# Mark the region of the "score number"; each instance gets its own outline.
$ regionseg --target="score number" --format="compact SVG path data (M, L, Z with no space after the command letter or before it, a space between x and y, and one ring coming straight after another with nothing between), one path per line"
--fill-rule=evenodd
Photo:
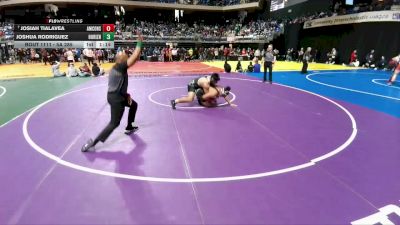
M114 41L114 33L108 32L110 33L103 33L102 38L103 41Z
M115 25L113 24L103 24L102 36L102 40L105 41L114 41L114 39Z
M115 30L115 25L113 24L103 24L103 28L102 32L114 32Z

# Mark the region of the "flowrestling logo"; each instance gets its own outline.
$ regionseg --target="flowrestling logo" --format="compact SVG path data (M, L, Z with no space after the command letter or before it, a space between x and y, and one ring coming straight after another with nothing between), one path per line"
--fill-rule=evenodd
M83 19L46 19L46 23L49 24L82 24L84 22Z

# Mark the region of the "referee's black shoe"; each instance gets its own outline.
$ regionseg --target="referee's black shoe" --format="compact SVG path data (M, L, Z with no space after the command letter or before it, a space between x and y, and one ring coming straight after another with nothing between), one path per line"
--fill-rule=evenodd
M137 126L132 126L134 127L128 127L126 128L124 133L127 135L129 135L135 132L139 129Z
M92 139L89 139L86 144L82 146L81 151L83 152L85 152L90 151L88 150L94 147L94 143Z

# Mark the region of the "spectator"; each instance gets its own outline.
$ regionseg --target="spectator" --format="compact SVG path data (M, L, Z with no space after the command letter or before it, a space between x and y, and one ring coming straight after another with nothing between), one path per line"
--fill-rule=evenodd
M92 49L84 49L83 53L85 58L86 58L90 67L91 63L93 63L94 57L95 57L94 53Z
M241 54L241 56L247 56L247 52L245 48L243 48Z
M93 75L96 76L100 76L104 75L104 70L102 68L101 69L97 63L93 63L92 70Z
M359 67L360 65L360 63L357 57L355 60L355 61L349 64L350 67Z
M107 61L108 61L108 53L110 53L106 50L103 50L103 59ZM103 62L104 64L104 61Z
M214 59L218 60L219 58L219 50L220 49L216 48L214 50Z
M226 47L224 50L224 53L225 61L229 60L228 59L228 57L230 53L229 48Z
M75 54L75 61L77 62L79 62L77 61L82 62L81 56L82 54L81 49L77 48L79 49L76 49Z
M253 62L250 62L247 69L247 72L253 72L254 71L254 67L252 63Z
M114 62L115 55L113 49L112 51L110 50L108 54L108 61L112 63Z
M74 62L74 55L71 49L68 49L66 53L65 53L67 60L67 62L72 63Z
M296 61L301 62L303 61L304 50L303 46L298 52L298 60Z
M177 48L173 48L171 52L172 56L172 60L175 61L179 61L178 56L178 52Z
M313 60L313 62L318 62L316 63L320 62L321 54L321 52L319 50L315 49Z
M255 56L259 61L260 59L261 53L260 49L257 49L255 52Z
M358 58L357 54L357 50L354 50L351 54L350 59L350 63L348 64L350 64L354 63L357 59Z
M239 73L243 72L243 69L242 68L240 59L239 59L236 66L236 70L234 71L239 72L241 72Z
M34 49L30 49L29 52L29 54L27 50L27 55L29 55L29 57L28 61L29 61L29 59L32 64L35 60L35 53L36 53Z
M84 65L80 67L79 66L80 73L79 71L79 76L82 77L91 76L91 72L89 67L88 67L87 63L84 63Z
M334 6L334 12L338 12L340 8L341 4L341 2L340 1L336 1L335 5Z
M377 69L384 70L388 69L387 68L387 59L386 61L385 56L381 56L381 58L379 62L377 64Z
M9 51L10 59L10 63L13 64L15 63L15 50L12 48L10 48Z
M54 61L51 63L52 67L52 71L53 77L59 77L66 76L66 73L64 72L60 72L60 62L56 61Z
M293 49L289 48L286 53L285 59L287 59L284 61L290 61L288 62L292 61L292 50Z
M231 67L227 60L225 60L224 66L224 70L226 73L230 73L231 71Z
M194 51L191 47L188 52L189 54L189 58L190 60L193 59Z
M168 48L167 51L168 61L171 62L173 61L172 54L172 47Z
M254 57L254 53L255 53L253 49L249 48L248 53L249 51L249 58L251 61Z
M100 62L104 63L104 53L102 49L98 49L96 52L97 61L100 63Z
M48 53L46 49L42 49L41 51L42 57L42 61L43 61L46 66L48 61L49 63L49 57Z
M335 48L333 48L332 51L327 54L328 58L328 61L325 63L330 64L335 64L336 62L337 52Z
M184 57L184 61L187 62L191 60L191 58L189 54L189 51L186 51Z
M24 49L18 49L17 53L20 64L21 63L24 62L22 63L26 63L25 58L25 53Z
M254 67L254 71L253 69L254 73L260 73L261 71L261 66L258 61L258 59L256 59L255 62Z
M78 70L74 67L74 63L69 63L67 74L66 76L69 77L74 77L78 76Z
M92 70L93 75L95 76L99 76L100 74L100 67L96 64L98 63L93 63Z
M375 68L375 60L374 55L375 51L372 49L370 53L367 54L366 59L366 63L363 65L367 68Z

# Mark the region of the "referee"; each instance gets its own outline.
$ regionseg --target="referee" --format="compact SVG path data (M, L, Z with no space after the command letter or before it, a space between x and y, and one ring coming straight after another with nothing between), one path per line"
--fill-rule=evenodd
M272 44L269 44L267 50L264 55L264 71L263 82L266 82L267 80L266 73L267 75L267 69L269 69L269 75L268 80L271 85L272 83L272 72L273 64L274 64L276 60L276 56L274 55L273 48Z
M309 60L310 62L311 56L311 52L312 48L310 47L308 47L305 53L304 53L302 61L303 61L303 66L301 72L303 74L307 74L308 72L307 73L308 65Z
M119 125L123 115L125 107L129 107L128 123L125 132L128 135L136 131L139 127L134 127L132 124L135 120L136 113L138 105L131 97L127 92L128 82L128 75L127 71L130 66L134 65L140 56L142 45L143 37L139 34L138 40L135 51L129 58L123 51L118 53L116 57L116 62L111 71L109 75L108 87L107 100L110 105L111 109L111 119L108 124L95 140L89 139L86 144L82 147L81 151L86 152L93 147L100 141L104 143L110 135Z

